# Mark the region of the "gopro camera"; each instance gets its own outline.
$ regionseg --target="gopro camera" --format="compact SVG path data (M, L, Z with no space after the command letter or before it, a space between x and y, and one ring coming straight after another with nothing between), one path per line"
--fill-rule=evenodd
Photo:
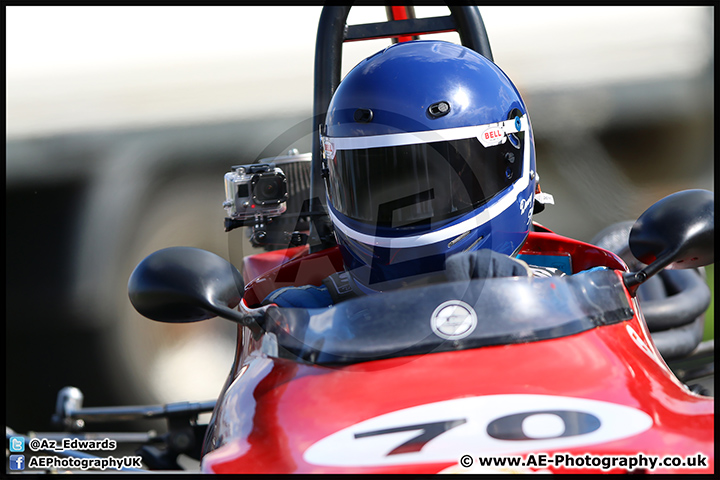
M225 184L226 200L223 205L227 212L230 219L243 221L247 219L264 217L269 218L278 216L285 212L288 195L287 180L282 170L271 163L232 166L231 171L225 174Z

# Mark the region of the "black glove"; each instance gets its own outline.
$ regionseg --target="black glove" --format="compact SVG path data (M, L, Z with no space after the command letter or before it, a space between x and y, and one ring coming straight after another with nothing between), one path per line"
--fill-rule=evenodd
M482 249L480 250L460 253L450 256L446 261L446 275L449 281L455 281L485 278L519 276L526 277L531 275L528 265L524 262L504 254L498 253L488 249Z

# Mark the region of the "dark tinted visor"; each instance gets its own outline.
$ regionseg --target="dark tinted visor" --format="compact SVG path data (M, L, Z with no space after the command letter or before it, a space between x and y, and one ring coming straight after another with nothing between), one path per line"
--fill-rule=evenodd
M335 209L354 220L383 227L404 228L451 219L468 212L484 204L522 176L523 142L516 137L499 145L484 147L475 137L457 140L407 145L336 151L333 159L328 160L330 200Z

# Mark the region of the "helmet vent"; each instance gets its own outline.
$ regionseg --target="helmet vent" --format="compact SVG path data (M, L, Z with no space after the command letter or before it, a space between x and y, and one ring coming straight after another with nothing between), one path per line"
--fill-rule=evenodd
M360 123L369 123L373 118L373 114L372 110L368 109L361 108L354 111L354 118L355 122Z
M428 115L432 118L438 118L444 116L450 112L450 106L448 102L442 101L441 102L437 102L433 104L428 107Z

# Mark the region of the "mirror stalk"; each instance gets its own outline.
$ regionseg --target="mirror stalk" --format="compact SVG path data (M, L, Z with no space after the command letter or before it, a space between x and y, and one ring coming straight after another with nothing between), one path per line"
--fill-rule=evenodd
M640 285L672 263L675 253L676 252L670 252L648 265L638 272L635 273L631 272L623 274L623 281L625 285L632 297L635 297L637 290Z

